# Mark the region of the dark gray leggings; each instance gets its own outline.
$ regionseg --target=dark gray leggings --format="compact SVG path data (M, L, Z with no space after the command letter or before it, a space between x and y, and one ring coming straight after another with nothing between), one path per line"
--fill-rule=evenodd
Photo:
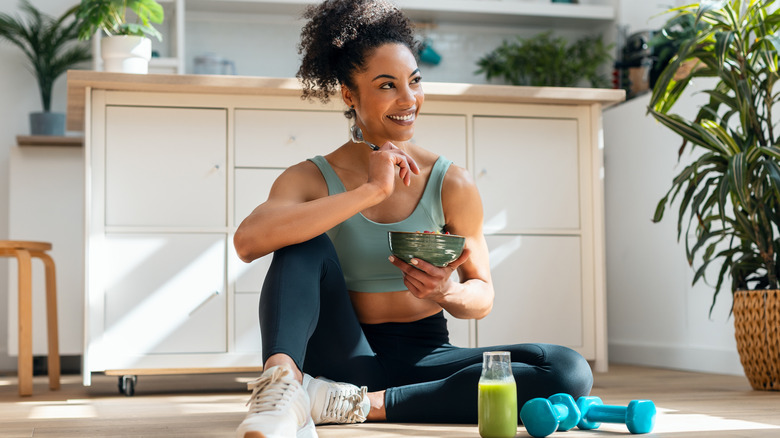
M576 352L565 347L547 344L524 344L474 348L460 348L449 344L446 320L442 313L412 323L360 324L353 309L336 253L329 238L324 234L309 241L277 250L263 286L260 302L260 319L264 361L273 354L282 353L289 355L301 370L313 376L320 376L368 387L369 391L386 390L385 403L388 422L477 423L477 394L483 351L510 351L514 376L517 385L518 409L529 399L564 392L576 397L589 394L593 380L590 368L586 360Z

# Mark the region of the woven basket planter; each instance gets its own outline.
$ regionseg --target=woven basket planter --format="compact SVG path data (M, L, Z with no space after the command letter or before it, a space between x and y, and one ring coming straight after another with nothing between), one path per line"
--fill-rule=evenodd
M733 310L737 348L744 371L753 389L780 391L780 290L741 290L734 293L734 305Z

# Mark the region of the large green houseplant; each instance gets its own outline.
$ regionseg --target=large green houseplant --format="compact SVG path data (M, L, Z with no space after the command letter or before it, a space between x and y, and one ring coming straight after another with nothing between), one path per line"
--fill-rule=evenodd
M679 151L680 157L688 148L695 152L693 161L676 176L668 193L658 204L654 220L661 221L666 207L676 200L680 201L678 213L678 239L683 238L689 263L695 266L694 283L702 279L710 268L717 273L714 286L713 305L723 285L730 284L734 299L733 309L738 348L745 372L754 388L780 390L780 293L778 289L780 245L780 145L775 126L777 118L775 106L780 99L774 85L778 82L778 53L780 49L780 15L772 0L719 0L671 9L675 14L692 16L697 24L694 32L681 41L676 55L661 74L653 90L649 111L659 122L681 136L684 142ZM693 80L703 77L717 78L717 85L704 91L710 98L693 120L687 120L671 110Z
M20 7L24 14L24 18L0 13L0 40L8 41L21 49L28 61L31 72L36 76L43 112L30 113L31 135L63 135L65 131L65 114L51 112L52 89L55 81L68 69L77 64L91 59L89 48L82 44L78 44L77 40L80 22L73 17L73 10L68 11L57 19L41 12L27 0L22 0Z
M151 55L151 40L147 37L154 37L162 41L162 35L152 24L161 24L164 19L164 9L156 0L81 0L77 10L78 17L84 22L78 34L81 39L88 39L94 36L98 31L102 31L106 36L101 42L101 56L103 61L105 71L131 73L146 73Z

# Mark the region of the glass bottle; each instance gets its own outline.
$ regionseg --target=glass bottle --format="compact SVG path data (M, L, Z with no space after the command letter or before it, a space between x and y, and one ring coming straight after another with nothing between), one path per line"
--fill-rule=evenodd
M511 369L510 353L506 351L483 352L483 364L481 376L479 381L478 402L478 417L479 433L482 438L511 438L516 436L518 423L518 418L516 384Z

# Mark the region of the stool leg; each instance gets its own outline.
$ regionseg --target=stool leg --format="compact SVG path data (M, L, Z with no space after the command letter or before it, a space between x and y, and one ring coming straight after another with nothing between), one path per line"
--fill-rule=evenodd
M31 263L31 257L28 251L21 249L16 249L16 257L18 261L18 284L19 288L18 307L18 325L19 329L18 364L19 396L28 396L32 395L33 385L32 379L33 375L32 342L32 295L31 284L32 280Z
M51 390L56 390L60 389L60 361L58 331L58 322L55 265L53 260L47 253L38 253L37 256L44 262L46 275L46 300L47 322L48 362L48 368L49 386Z

